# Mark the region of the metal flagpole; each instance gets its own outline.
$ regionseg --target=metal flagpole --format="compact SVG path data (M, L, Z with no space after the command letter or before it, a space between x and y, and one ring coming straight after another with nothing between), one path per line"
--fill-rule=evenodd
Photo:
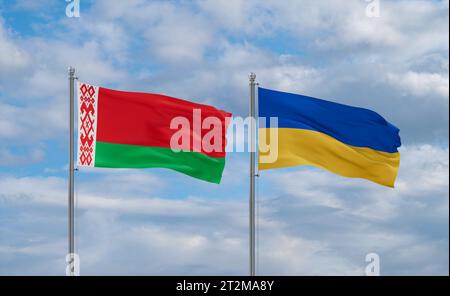
M69 132L69 149L68 188L68 246L70 259L69 266L70 266L69 275L74 276L75 274L75 267L74 260L75 248L74 225L75 227L74 218L75 218L74 213L74 149L74 95L75 87L74 85L76 77L75 76L75 68L69 67L68 71L69 77L69 95L70 99Z
M253 72L249 74L250 96L250 150L250 179L249 214L250 222L249 220L250 231L249 236L250 244L249 242L250 250L250 276L255 276L255 174L255 131L256 127L255 106L255 92L256 84L255 82L256 76Z

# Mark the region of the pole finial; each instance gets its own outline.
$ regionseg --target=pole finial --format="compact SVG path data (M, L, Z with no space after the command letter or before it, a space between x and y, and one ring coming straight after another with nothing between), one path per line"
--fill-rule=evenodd
M74 76L75 72L75 68L71 66L69 66L68 71L68 72L70 76Z
M249 80L252 82L254 82L256 78L256 74L252 72L249 74Z

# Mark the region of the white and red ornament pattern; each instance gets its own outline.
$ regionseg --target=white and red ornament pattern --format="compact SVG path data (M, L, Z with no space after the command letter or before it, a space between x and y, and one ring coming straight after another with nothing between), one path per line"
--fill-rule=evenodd
M83 166L94 167L95 163L95 152L97 128L97 108L99 87L83 83L78 82L78 110L79 114L78 125L78 153L77 162L78 166Z

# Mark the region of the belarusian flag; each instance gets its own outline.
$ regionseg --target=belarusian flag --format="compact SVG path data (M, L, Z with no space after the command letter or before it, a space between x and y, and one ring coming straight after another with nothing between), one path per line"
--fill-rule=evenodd
M196 178L215 183L220 183L225 162L226 131L231 114L207 105L198 104L162 95L112 90L83 83L78 83L78 109L79 113L78 130L78 166L116 168L169 168Z

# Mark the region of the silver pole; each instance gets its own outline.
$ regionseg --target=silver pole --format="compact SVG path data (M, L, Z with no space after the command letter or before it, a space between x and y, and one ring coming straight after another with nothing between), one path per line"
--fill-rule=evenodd
M74 88L75 76L75 68L69 67L68 71L69 77L69 90L70 104L69 111L70 109L69 118L69 149L68 188L68 243L68 247L71 260L74 260L75 247L74 226L75 225L74 220L74 94L75 86ZM70 267L70 274L71 276L75 275L75 269L74 262L71 262Z
M250 96L250 115L251 119L250 124L250 195L249 199L250 235L250 276L255 276L255 235L255 139L255 131L256 127L255 125L256 121L255 114L255 88L256 84L255 82L256 76L253 72L249 74Z

